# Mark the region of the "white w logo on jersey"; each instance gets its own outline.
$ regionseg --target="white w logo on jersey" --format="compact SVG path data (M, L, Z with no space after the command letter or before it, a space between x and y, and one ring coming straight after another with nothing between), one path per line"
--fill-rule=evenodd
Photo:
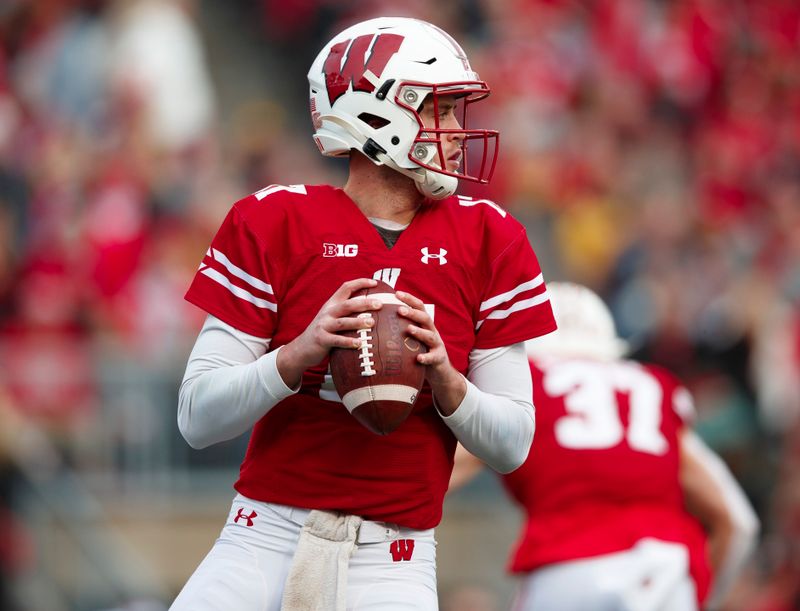
M373 274L373 279L385 282L387 284L393 288L395 288L401 269L399 268L384 268L377 271Z
M433 259L438 261L441 266L447 263L446 255L448 251L446 249L442 248L439 249L439 253L430 253L428 247L424 247L420 249L422 254L421 261L424 264L428 264L429 260Z

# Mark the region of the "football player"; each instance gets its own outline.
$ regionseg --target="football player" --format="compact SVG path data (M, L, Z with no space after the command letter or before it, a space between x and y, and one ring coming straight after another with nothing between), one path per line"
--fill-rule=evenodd
M534 430L531 383L523 341L556 328L542 275L523 226L495 202L454 195L459 180L487 183L495 165L498 132L468 127L466 110L489 95L489 88L472 69L462 47L437 26L410 18L378 18L349 27L324 46L308 72L314 139L323 156L349 156L349 174L345 186L271 185L235 203L215 236L185 297L209 314L189 359L179 396L178 426L191 447L201 448L238 436L253 428L228 519L218 540L171 606L174 610L411 609L437 609L434 527L439 523L457 441L500 473L515 470L527 457ZM355 290L375 285L378 278L394 287L412 336L429 348L417 358L426 368L426 383L409 418L389 436L377 436L356 421L338 398L327 370L331 348L357 349L360 343L338 332L371 327L374 318L357 316L381 308L381 302L350 297Z
M729 589L753 547L759 524L750 504L723 462L692 432L693 406L689 391L663 368L622 359L626 345L616 334L611 314L598 296L587 288L569 283L550 283L547 288L559 329L547 337L527 342L537 415L536 441L523 467L502 477L506 489L527 515L508 568L522 577L513 608L520 611L688 611L716 607ZM466 484L482 467L481 461L459 447L450 489Z

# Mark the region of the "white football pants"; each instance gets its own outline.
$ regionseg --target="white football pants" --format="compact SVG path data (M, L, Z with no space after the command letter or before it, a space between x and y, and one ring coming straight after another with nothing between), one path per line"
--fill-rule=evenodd
M698 611L694 581L690 578L688 552L683 545L644 538L632 548L622 552L551 565L534 571L523 578L512 607L513 611Z
M301 530L310 510L254 501L237 494L222 533L208 554L185 585L171 607L170 611L278 611L281 607L282 594ZM346 611L436 611L438 607L436 584L435 540L433 530L413 530L386 523L365 521L360 526L356 542L356 549L350 559L347 574Z

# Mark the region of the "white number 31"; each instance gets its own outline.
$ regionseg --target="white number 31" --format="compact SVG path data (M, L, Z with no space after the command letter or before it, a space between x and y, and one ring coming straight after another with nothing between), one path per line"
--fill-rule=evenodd
M555 436L558 443L565 448L578 449L605 449L613 447L625 440L633 450L661 456L668 451L668 443L660 429L662 417L661 410L663 391L658 381L645 371L632 364L612 364L598 367L597 363L565 362L554 364L547 368L542 381L545 392L550 396L563 396L567 414L558 419L555 425ZM627 427L623 426L617 393L628 394L629 412Z

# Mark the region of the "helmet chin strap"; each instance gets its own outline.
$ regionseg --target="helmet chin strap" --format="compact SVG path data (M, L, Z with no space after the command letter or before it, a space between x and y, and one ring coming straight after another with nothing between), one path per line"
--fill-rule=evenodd
M381 163L406 176L413 180L418 191L427 198L435 200L443 199L450 196L456 191L458 184L458 179L452 176L448 176L443 174L420 167L420 168L411 169L398 166L388 155L381 154L377 155Z
M415 184L419 192L426 197L434 200L443 199L454 194L458 185L458 179L454 177L423 169L421 173L423 180L415 179Z
M427 198L435 200L443 199L454 194L458 185L458 178L450 176L421 167L412 169L401 167L389 156L385 152L375 151L372 156L368 156L374 163L386 165L391 168L414 180L417 190ZM321 119L333 122L348 131L353 138L363 146L368 139L345 119L334 115L323 115ZM426 162L435 155L435 150L430 146Z
M413 180L418 191L427 198L435 200L443 199L454 194L458 185L458 180L455 176L450 176L421 167L412 169L401 167L390 157L383 153L377 153L374 160L379 163L387 166Z
M417 190L424 196L429 199L438 200L448 197L454 194L458 185L458 180L456 177L447 175L421 167L413 169L404 168L397 165L391 158L386 155L380 155L382 162L397 171L413 179ZM431 146L428 157L425 161L427 163L431 157L435 154L435 150Z

